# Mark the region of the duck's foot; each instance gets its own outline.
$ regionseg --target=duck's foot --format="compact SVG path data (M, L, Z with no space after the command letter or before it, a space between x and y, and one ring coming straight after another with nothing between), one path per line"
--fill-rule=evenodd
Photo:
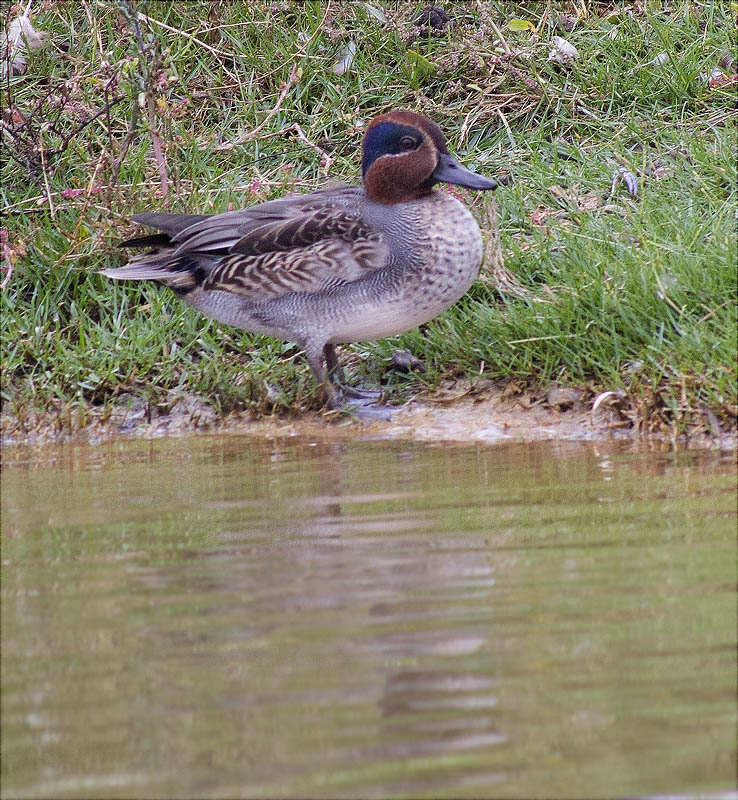
M339 384L338 387L340 392L346 397L362 401L371 402L375 402L381 397L381 390L376 390L347 386L343 384Z
M381 391L348 386L343 383L343 372L340 367L335 352L335 347L331 344L325 344L322 350L322 355L325 359L327 369L323 370L321 359L315 352L310 362L317 377L324 387L328 405L332 409L350 414L356 418L370 420L391 420L391 412L386 407L380 406L377 402L381 396Z
M392 414L389 408L372 403L355 403L348 402L343 406L343 410L349 413L356 418L369 421L390 421L392 418Z
M371 390L361 390L354 387L337 386L329 385L326 389L328 404L332 409L350 414L356 418L370 420L382 420L387 421L391 419L391 411L387 408L376 403L382 392Z

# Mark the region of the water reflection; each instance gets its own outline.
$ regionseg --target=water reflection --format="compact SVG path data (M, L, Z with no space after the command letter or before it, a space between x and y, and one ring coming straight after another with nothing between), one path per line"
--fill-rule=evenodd
M3 792L28 796L584 796L726 791L735 775L735 470L733 459L719 454L630 452L626 445L574 444L440 447L398 442L320 442L229 437L5 452L3 478Z

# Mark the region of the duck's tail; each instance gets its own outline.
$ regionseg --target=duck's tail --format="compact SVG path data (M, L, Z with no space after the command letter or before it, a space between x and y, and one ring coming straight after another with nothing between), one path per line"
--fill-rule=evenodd
M157 229L163 232L129 239L119 244L120 248L141 247L156 248L147 253L136 256L121 268L100 270L100 273L111 279L120 280L152 280L163 284L179 292L187 292L195 288L208 273L201 259L186 253L175 254L175 249L171 244L171 237L180 231L206 218L202 215L192 215L157 213L149 213L134 216L133 220Z
M192 266L185 266L181 269L177 269L175 264L170 262L158 263L152 258L142 256L142 259L133 260L121 268L100 270L100 274L115 280L134 280L138 281L151 280L159 282L171 288L181 291L187 291L197 286L197 280L195 275L196 267L192 259L187 259Z

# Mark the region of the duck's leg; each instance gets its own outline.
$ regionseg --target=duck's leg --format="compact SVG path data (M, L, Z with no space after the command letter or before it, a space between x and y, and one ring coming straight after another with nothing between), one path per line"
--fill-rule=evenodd
M390 413L387 409L374 404L380 393L362 393L350 387L346 387L341 383L342 374L335 351L335 347L331 344L326 344L321 347L306 343L305 348L306 356L319 384L323 386L328 406L333 409L348 411L359 418L390 420Z
M311 343L304 343L306 357L319 385L323 387L327 403L330 408L339 409L344 405L342 396L333 382L333 374L338 366L334 350L331 361L326 349L333 346Z
M324 344L323 353L327 369L328 378L334 383L342 385L344 382L344 377L342 369L340 367L336 353L335 346L332 344Z
M340 367L336 353L335 346L331 344L325 344L323 351L326 363L328 379L347 397L367 402L374 402L378 400L381 395L381 391L368 389L362 389L346 385L343 371Z

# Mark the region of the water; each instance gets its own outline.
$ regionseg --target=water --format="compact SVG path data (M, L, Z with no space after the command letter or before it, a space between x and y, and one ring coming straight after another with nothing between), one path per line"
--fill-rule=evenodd
M734 792L736 771L736 514L734 457L712 453L665 454L633 450L624 444L428 445L399 442L323 442L233 436L54 448L7 448L2 475L2 796L70 797L235 796L360 797L580 797Z

